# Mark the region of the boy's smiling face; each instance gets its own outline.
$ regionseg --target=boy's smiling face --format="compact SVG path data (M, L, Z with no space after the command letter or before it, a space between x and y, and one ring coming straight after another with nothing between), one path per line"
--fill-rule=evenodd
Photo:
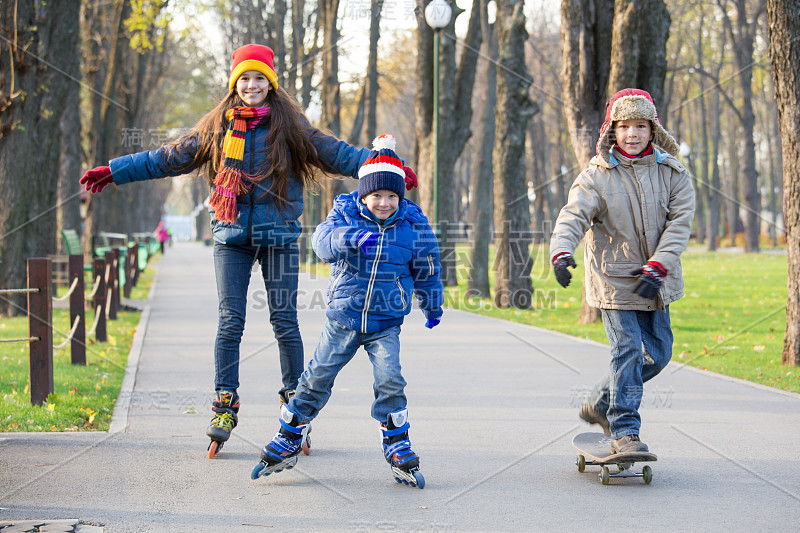
M639 119L621 120L615 123L614 128L616 144L627 154L631 156L637 156L643 152L653 138L653 133L651 124L649 120Z
M399 204L399 197L395 192L388 190L377 190L361 198L361 202L366 205L369 211L378 219L383 221L389 218L396 210Z

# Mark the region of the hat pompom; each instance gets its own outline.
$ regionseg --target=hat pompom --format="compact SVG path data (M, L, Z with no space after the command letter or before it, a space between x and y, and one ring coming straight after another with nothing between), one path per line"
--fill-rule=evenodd
M391 134L383 134L375 138L373 142L373 149L376 150L388 149L394 151L395 151L396 147L396 141L395 137Z

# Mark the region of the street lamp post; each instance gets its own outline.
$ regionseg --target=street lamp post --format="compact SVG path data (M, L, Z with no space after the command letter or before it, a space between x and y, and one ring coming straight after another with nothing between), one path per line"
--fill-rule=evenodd
M434 48L433 113L434 145L433 192L433 217L435 232L439 232L439 170L438 166L439 160L439 80L440 30L449 24L452 13L452 8L446 0L433 0L425 7L425 20L434 31Z

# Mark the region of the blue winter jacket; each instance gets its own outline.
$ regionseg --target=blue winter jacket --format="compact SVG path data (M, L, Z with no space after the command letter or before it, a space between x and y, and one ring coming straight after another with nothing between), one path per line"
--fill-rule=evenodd
M271 194L265 194L272 185L272 179L268 177L258 183L247 193L237 197L237 221L233 224L215 220L211 209L213 239L220 244L242 245L281 246L296 240L301 232L300 216L303 210L303 188L301 183L292 176L288 185L286 203L281 211L275 203ZM191 163L198 148L198 135L186 137L179 154L162 148L123 156L112 160L109 164L114 182L120 184L179 175L191 172L197 167ZM309 124L312 140L322 162L328 166L327 170L347 176L358 177L358 170L368 157L369 149L357 148L335 138L324 134ZM243 160L245 173L254 174L261 168L267 156L266 150L270 128L270 119L266 116L256 127L247 130Z
M333 208L325 221L316 228L312 238L314 250L322 261L331 263L331 276L327 290L327 317L361 333L371 333L402 324L404 317L411 312L411 295L415 295L426 318L438 318L442 315L443 290L437 240L425 216L417 205L405 199L400 201L396 215L385 227L376 221L355 192L336 196ZM359 235L364 230L379 234L380 238L365 256L358 245Z

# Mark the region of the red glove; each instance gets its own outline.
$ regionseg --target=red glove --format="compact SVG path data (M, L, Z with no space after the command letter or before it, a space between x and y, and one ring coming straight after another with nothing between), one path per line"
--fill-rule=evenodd
M418 186L417 176L411 167L403 166L403 169L406 175L405 178L405 185L407 192Z
M79 181L80 184L84 185L86 190L95 193L101 192L105 187L113 182L111 171L109 166L100 166L86 172L83 177Z

